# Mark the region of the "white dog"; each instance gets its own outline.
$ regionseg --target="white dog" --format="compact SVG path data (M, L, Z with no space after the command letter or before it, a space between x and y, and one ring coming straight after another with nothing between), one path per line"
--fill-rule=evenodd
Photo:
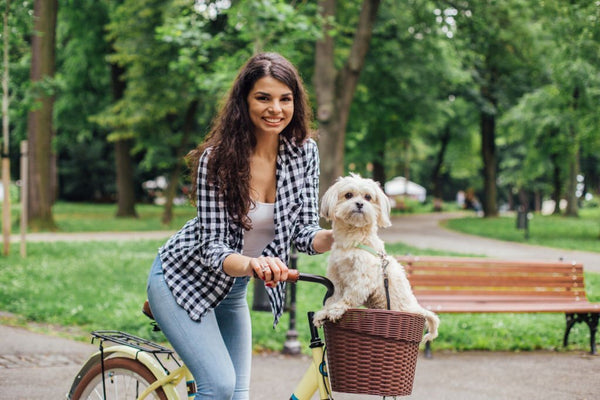
M353 174L348 177L339 178L324 194L321 207L321 216L331 221L334 239L327 270L327 277L333 282L335 289L334 295L328 299L323 308L315 314L314 320L315 326L322 326L326 319L334 322L341 318L348 309L364 306L376 309L386 309L389 300L390 310L417 313L425 317L428 330L422 341L430 341L437 337L439 320L436 314L420 306L412 291L403 267L393 258L385 254L384 243L377 235L378 227L390 227L390 202L376 181ZM384 283L386 277L389 284L389 298L386 294Z

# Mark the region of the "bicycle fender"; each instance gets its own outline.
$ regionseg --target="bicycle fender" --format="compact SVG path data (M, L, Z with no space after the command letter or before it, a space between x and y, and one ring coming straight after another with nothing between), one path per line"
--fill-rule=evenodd
M90 356L77 374L69 391L65 397L70 400L72 395L83 376L95 365L99 363L102 356L104 354L104 359L116 357L123 357L138 360L152 372L154 376L159 379L167 374L160 365L150 354L127 346L116 345L105 348L102 352L98 351ZM171 384L165 384L162 388L168 398L179 398L175 387Z

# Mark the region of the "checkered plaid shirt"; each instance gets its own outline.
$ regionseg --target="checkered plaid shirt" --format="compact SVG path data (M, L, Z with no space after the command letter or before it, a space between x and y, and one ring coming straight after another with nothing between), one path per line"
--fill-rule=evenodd
M228 255L242 252L244 232L242 228L232 222L216 187L207 183L207 162L210 148L200 158L198 173L197 217L187 222L159 251L167 283L179 305L185 309L193 320L199 321L206 312L219 304L229 292L235 279L223 272L223 261ZM316 144L311 138L299 147L282 137L276 167L277 190L274 216L275 238L263 251L264 256L278 257L287 263L292 243L301 252L316 254L311 242L319 229L318 223L319 156ZM285 284L281 283L274 288L267 289L276 325L283 312L285 289Z

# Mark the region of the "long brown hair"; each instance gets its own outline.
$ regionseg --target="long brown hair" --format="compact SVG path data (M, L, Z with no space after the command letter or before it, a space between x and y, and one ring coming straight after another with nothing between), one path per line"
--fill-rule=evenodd
M302 81L296 69L286 58L276 53L259 53L250 58L241 69L229 92L225 103L213 121L211 129L204 142L186 156L188 163L191 167L192 181L192 189L191 193L194 204L198 184L197 177L200 156L207 148L211 148L208 164L208 183L217 185L219 194L225 203L229 214L235 223L249 230L251 225L247 215L252 203L250 195L250 157L256 144L253 125L249 116L247 97L256 81L266 76L270 76L282 82L292 90L294 105L294 112L291 123L279 134L297 145L301 145L310 135L310 123L312 119L312 113Z

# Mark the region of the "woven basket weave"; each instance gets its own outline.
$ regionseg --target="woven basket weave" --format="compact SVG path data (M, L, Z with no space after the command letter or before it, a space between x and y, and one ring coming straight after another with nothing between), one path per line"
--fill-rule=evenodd
M327 351L328 369L332 391L383 396L402 396L411 395L420 342L423 336L425 319L420 315L393 311L369 309L349 309L337 323L325 322L324 329Z

